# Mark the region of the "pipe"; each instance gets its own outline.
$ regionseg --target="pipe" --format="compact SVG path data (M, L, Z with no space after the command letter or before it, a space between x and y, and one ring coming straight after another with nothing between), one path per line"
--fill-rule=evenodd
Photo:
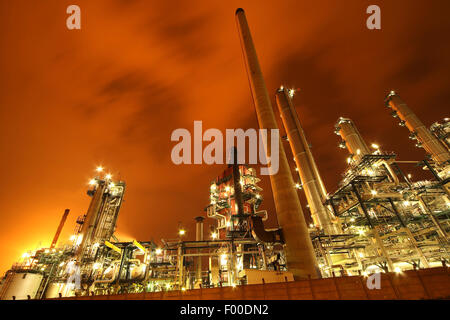
M94 289L95 289L95 285L99 283L110 283L114 282L115 279L117 274L117 263L119 263L122 261L120 260L115 260L111 262L116 265L115 266L113 270L113 274L111 278L109 279L100 280L96 280L92 283L91 288Z
M303 214L282 143L280 140L279 147L279 168L278 173L270 176L271 183L278 222L283 231L286 245L285 250L288 270L293 273L295 279L305 278L309 276L313 278L319 278L320 274L304 215ZM236 18L245 62L255 108L260 128L267 129L269 135L272 129L278 130L278 128L268 93L258 60L256 52L246 18L243 8L236 9ZM266 154L272 154L270 149L271 147L268 142L265 148Z
M439 164L444 164L450 162L450 152L442 144L428 129L412 111L393 90L392 90L385 100L385 105L393 109L404 124L417 139L421 144L427 153L430 154L434 161Z
M56 232L50 247L51 249L55 247L59 238L60 234L62 230L68 215L70 211L70 209L65 209L59 225Z
M327 209L323 204L327 197L323 193L324 191L319 180L320 175L314 171L313 160L312 155L303 130L301 126L296 112L292 104L292 100L284 88L280 88L276 94L276 99L279 111L282 117L283 124L288 137L289 143L299 172L303 187L315 226L323 230L325 234L332 235L342 233L338 225L334 222L336 218Z
M253 238L260 243L283 243L282 230L280 229L269 231L268 231L264 229L264 225L262 221L262 217L258 216L251 216L250 222L251 224L251 230Z
M196 224L196 241L203 241L204 239L203 226L203 222L205 219L203 216L199 216L195 218Z
M203 231L203 222L205 218L201 216L199 216L195 218L196 222L196 241L203 241L204 234ZM202 258L200 255L197 259L196 278L196 282L199 284L203 283L202 282ZM201 253L201 249L197 249L198 253Z

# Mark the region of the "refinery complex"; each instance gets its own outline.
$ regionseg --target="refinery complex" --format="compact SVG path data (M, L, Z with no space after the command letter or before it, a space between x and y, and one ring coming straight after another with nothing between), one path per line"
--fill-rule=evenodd
M126 187L125 181L116 181L99 166L87 192L91 199L87 212L78 218L70 243L61 244L58 239L70 210L65 210L50 247L27 252L1 278L0 300L40 299L150 292L183 291L201 288L232 287L266 283L353 276L369 276L375 273L399 273L407 271L445 267L449 263L450 201L450 123L448 118L427 128L397 93L392 91L380 99L380 112L389 112L396 120L391 124L403 126L411 141L411 147L424 148L424 158L420 162L397 158L395 152L383 150L379 145L366 143L363 129L349 118L338 118L335 127L336 145L348 151L347 166L337 189L332 191L326 189L302 124L302 114L298 115L294 103L295 91L281 85L272 98L266 87L244 11L237 9L236 20L251 91L260 129L279 129L275 115L279 113L286 134L279 146L279 172L270 178L276 212L267 212L262 205L265 193L258 185L259 179L255 168L237 162L237 153L233 164L225 166L205 189L205 197L210 196L203 215L191 217L196 221L196 241L187 241L182 236L185 231L180 227L178 239L158 243L142 239L120 243L114 234ZM430 180L417 181L400 168L405 164L421 168L429 174ZM265 224L269 216L277 216L278 227L269 229ZM298 192L304 192L309 212L302 211ZM305 214L310 215L314 223L307 225ZM287 157L285 148L290 148L293 158ZM204 228L205 220L211 227L210 231Z

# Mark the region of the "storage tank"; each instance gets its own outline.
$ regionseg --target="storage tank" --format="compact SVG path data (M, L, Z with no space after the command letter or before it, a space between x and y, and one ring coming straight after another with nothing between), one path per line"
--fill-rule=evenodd
M68 285L64 282L53 282L48 285L45 294L45 298L48 299L55 298L59 298L59 294L60 292L62 297L66 297L73 296L73 293L72 286Z
M13 300L13 296L17 300L29 299L28 298L29 295L31 299L35 298L41 284L43 278L42 274L26 272L10 272L7 276L3 285L2 288L1 300Z

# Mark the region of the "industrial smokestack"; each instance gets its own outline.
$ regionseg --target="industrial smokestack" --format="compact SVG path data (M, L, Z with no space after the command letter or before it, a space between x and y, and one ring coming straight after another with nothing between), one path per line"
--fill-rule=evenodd
M327 234L341 234L338 224L333 222L335 218L333 214L327 210L323 203L327 197L323 193L319 179L320 175L314 171L314 160L302 128L299 121L298 116L292 104L292 100L289 94L284 88L280 88L276 94L276 100L288 138L300 176L312 217L315 225Z
M277 174L270 176L278 222L283 231L285 242L285 250L288 269L296 279L310 276L316 279L319 275L316 259L304 216L295 190L294 183L290 170L282 143L280 141L279 148L279 170ZM268 92L263 77L245 14L243 9L239 8L236 12L236 18L243 52L252 94L260 128L267 129L269 134L272 129L278 129ZM267 154L272 154L269 143L265 146Z
M204 239L203 226L203 222L205 218L201 216L199 216L195 218L196 224L196 241L203 241Z
M56 245L59 238L60 234L62 230L68 215L70 211L70 209L65 209L65 210L62 217L56 232L52 242L50 248L55 248Z
M336 134L340 135L344 143L348 150L351 155L358 161L360 161L364 155L371 153L368 147L355 125L351 119L343 118L341 116L335 126L336 130Z
M420 144L436 163L443 164L450 161L450 153L432 133L428 129L402 100L394 91L391 91L385 101L386 106L390 107L394 111L394 115L399 117L402 125L405 125L411 133L413 138L416 138Z

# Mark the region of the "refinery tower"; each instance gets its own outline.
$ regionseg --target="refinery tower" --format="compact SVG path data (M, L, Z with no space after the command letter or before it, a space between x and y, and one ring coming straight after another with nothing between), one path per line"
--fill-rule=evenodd
M263 129L279 129L276 113L281 117L280 126L286 133L286 141L279 139L279 173L270 176L275 212L263 210L264 191L258 186L259 179L254 168L237 162L237 152L233 152L233 163L224 168L204 189L209 198L202 215L192 214L196 225L195 240L186 240L186 230L180 226L177 239L163 239L159 242L135 240L130 242L119 242L114 233L125 190L125 183L114 179L99 168L88 192L91 201L86 214L79 217L70 243L58 244L59 235L69 212L65 211L50 247L28 252L1 278L0 299L35 299L99 297L115 295L116 299L126 298L133 294L136 299L177 299L188 293L191 299L266 298L304 299L339 298L359 299L380 298L448 298L450 294L447 266L449 259L450 206L449 193L450 180L449 121L437 122L428 128L395 92L391 91L384 100L384 104L409 132L409 136L415 145L424 149L424 157L421 161L399 160L394 152L383 150L381 145L365 142L363 128L359 128L351 119L342 117L337 120L334 131L340 138L338 145L347 151L347 167L336 190L328 192L302 126L302 114L296 109L295 90L280 85L271 97L266 86L244 10L238 9L235 15L243 56L259 127ZM373 274L383 274L383 290L370 292L365 289L365 279ZM404 170L408 166L418 167L428 173L430 180L416 180ZM278 225L272 228L265 226L269 215L276 216ZM307 211L302 210L298 192L305 192ZM285 147L290 149L293 159L286 155ZM314 223L306 224L309 214ZM269 143L265 151L271 155ZM271 100L276 101L277 108L273 107ZM381 112L384 98L380 97Z

